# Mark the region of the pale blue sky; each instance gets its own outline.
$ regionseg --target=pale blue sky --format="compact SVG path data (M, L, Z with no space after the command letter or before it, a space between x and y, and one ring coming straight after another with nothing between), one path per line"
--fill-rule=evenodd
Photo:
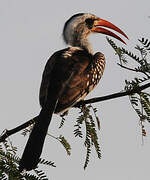
M131 41L127 41L127 49L133 48L137 42L137 39L142 37L149 38L150 34L149 30L150 28L150 10L150 0L139 1L135 0L129 1L111 0L73 1L65 0L61 1L39 0L0 0L0 89L0 117L1 121L0 132L6 128L10 129L22 123L38 114L40 109L38 100L38 96L42 73L46 62L49 56L55 51L66 47L61 37L63 26L66 20L75 13L86 12L92 13L102 18L110 21L121 28L129 37ZM141 130L138 123L138 118L132 109L127 97L100 103L93 105L98 108L98 112L101 122L101 130L99 133L100 143L102 151L102 159L98 161L94 152L88 167L84 172L83 167L85 156L85 151L83 147L83 143L80 139L74 138L73 132L74 128L73 125L78 114L78 110L71 110L64 127L60 131L58 127L61 119L55 115L49 128L49 132L56 136L60 134L64 135L72 145L72 153L70 157L67 156L62 146L53 139L47 137L42 157L55 161L57 168L46 169L49 179L53 179L57 180L62 179L76 179L89 180L92 178L96 180L100 179L103 180L142 180L140 179L149 180L149 166L150 158L149 154L150 148L150 124L146 124L148 137L146 137L144 146L141 145ZM124 79L134 77L134 75L122 70L116 65L117 59L112 49L107 42L104 35L92 35L90 38L94 51L100 51L105 54L107 63L104 75L100 83L97 87L87 98L100 96L115 92L121 91L124 87ZM13 143L20 148L20 155L21 155L27 139L17 134L12 137ZM118 41L118 45L124 46Z

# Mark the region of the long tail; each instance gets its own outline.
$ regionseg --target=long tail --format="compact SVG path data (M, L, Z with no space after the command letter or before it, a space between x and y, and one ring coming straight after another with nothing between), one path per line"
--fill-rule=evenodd
M28 171L29 170L35 169L40 160L40 156L42 152L42 150L44 143L45 138L47 133L48 127L50 123L52 116L53 113L55 108L56 103L56 99L51 100L51 106L49 106L49 105L43 108L42 109L34 126L32 131L30 135L24 151L22 157L20 161L19 168L20 171L24 170L24 169Z
M49 72L46 77L43 77L48 79L47 85L49 85L47 91L47 98L45 103L40 113L32 131L30 135L29 139L27 143L21 159L20 162L19 170L21 171L25 169L30 170L35 169L40 159L40 157L44 143L45 138L52 116L53 113L57 104L57 102L59 98L63 92L66 86L66 84L68 84L70 80L73 76L76 71L74 71L71 69L63 74L64 72L64 67L62 71L61 68L59 64L59 62L54 69L52 69L54 65L53 61L55 61L55 58L50 61L51 62L52 62L47 68L50 66L51 73ZM47 70L46 68L45 72L45 74Z

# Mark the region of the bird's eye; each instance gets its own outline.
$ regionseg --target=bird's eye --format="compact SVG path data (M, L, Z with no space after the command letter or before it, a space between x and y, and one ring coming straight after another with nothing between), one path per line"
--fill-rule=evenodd
M85 22L88 28L91 29L92 29L94 23L94 19L89 18L85 20Z

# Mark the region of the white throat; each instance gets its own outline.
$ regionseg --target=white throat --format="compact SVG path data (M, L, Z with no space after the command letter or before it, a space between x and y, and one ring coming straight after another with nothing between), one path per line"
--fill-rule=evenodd
M79 47L85 49L90 53L93 54L93 50L87 36L89 35L87 34L85 34L82 29L78 29L78 31L76 30L79 23L79 20L81 20L81 17L76 17L72 19L68 24L66 30L65 28L64 36L65 42L73 47Z

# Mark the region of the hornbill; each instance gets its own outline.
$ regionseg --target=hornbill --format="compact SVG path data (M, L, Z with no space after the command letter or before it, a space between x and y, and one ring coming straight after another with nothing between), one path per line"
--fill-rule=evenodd
M35 168L39 162L43 147L45 138L53 113L63 113L73 106L79 101L84 99L87 95L98 83L103 74L105 66L105 59L104 55L100 51L94 54L91 46L88 40L88 35L91 33L100 33L104 34L109 35L125 43L120 37L107 29L102 28L106 27L114 30L121 34L128 39L127 35L121 30L117 27L111 23L92 14L86 13L80 13L74 15L65 23L63 31L63 38L66 44L69 44L70 46L64 49L58 51L53 54L48 60L43 73L41 85L40 90L40 94L39 98L41 107L42 107L29 138L22 156L20 163L19 170L31 170Z

